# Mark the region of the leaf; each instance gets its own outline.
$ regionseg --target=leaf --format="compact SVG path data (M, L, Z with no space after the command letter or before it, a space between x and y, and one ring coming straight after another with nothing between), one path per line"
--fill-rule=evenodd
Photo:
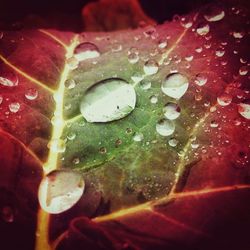
M220 248L243 248L249 244L245 233L249 220L249 202L245 202L249 194L249 121L247 111L249 96L249 58L247 54L249 41L247 12L229 4L222 6L207 6L197 12L162 25L108 33L87 33L77 34L48 30L25 30L18 32L5 32L0 42L0 88L1 94L0 115L1 135L11 138L7 149L17 144L35 163L35 170L38 176L26 190L36 192L41 178L41 166L46 174L54 170L66 169L81 172L86 183L86 191L78 202L62 214L50 216L43 211L39 210L36 237L36 249L75 249L87 246L92 249L162 249L199 248L203 249ZM80 111L80 106L86 94L100 84L118 79L134 86L136 94L136 106L121 119L104 123L86 122ZM5 153L1 173L11 168L13 159L9 153ZM18 157L18 166L25 166ZM218 237L219 228L224 233ZM1 179L0 185L4 186L5 181ZM96 218L90 220L80 216ZM103 101L103 109L108 108ZM16 181L8 180L9 185ZM32 198L37 206L36 198Z

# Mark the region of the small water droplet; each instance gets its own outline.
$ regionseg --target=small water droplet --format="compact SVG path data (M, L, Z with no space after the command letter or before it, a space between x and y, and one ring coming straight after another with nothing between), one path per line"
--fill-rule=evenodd
M109 78L111 79L104 80L96 84L87 91L82 100L80 106L80 110L84 118L89 122L107 122L117 120L125 117L131 113L134 110L136 102L136 94L133 86L129 84L125 81L121 79L115 78Z
M75 205L79 200L84 192L85 184L81 174L77 172L69 170L56 170L51 172L46 176L43 179L40 185L38 194L39 202L43 210L51 214L58 214L63 212L69 209Z
M224 56L225 52L226 51L222 48L218 48L215 52L215 53L217 57L221 57Z
M30 90L29 88L25 94L25 97L29 100L35 100L38 96L38 91L36 89L32 88L30 88Z
M66 62L68 66L71 70L73 70L77 68L79 64L79 62L75 57L72 57L68 58Z
M113 44L112 47L112 52L118 52L122 50L122 45L120 44Z
M178 143L178 140L174 138L171 138L168 142L168 144L172 147L176 147Z
M208 79L207 78L204 74L200 73L201 74L197 74L195 80L194 81L198 86L202 86L206 84Z
M192 149L197 149L199 146L199 144L194 142L192 142L191 145Z
M150 101L152 104L156 104L158 101L158 97L156 95L152 95L150 98Z
M156 125L156 129L157 133L161 135L162 136L168 136L174 133L175 129L175 125L173 121L165 119L161 119Z
M232 96L231 96L227 94L224 94L220 95L218 98L217 96L217 101L219 105L224 106L225 106L229 105L232 101Z
M76 165L80 163L80 159L78 158L74 158L72 162L74 162L72 163Z
M74 57L80 62L85 60L90 59L96 58L100 56L100 52L98 48L95 44L89 42L85 42L80 44L75 48L74 53Z
M161 86L163 93L170 97L177 99L181 98L186 92L188 88L189 84L187 77L179 73L171 73L173 74L169 74L164 80Z
M54 139L50 141L48 145L48 147L52 152L61 153L65 151L66 147L65 141L61 139Z
M146 75L152 75L157 73L159 68L159 66L157 62L155 60L151 59L149 60L145 63L143 68Z
M246 66L242 66L241 68L240 66L239 73L241 76L247 75L248 71L248 67Z
M9 110L13 113L17 113L18 112L20 108L20 104L18 102L14 102L10 104L9 105Z
M210 127L215 128L219 127L218 126L218 123L214 120L210 122Z
M144 135L141 133L135 133L134 137L133 135L133 140L136 142L140 142L144 139Z
M181 111L179 106L175 103L167 103L163 109L164 115L167 119L172 120L173 120L177 119L180 115L180 111Z
M250 104L245 103L241 103L239 104L238 105L238 111L240 114L242 116L247 119L250 119Z
M193 60L193 55L187 55L185 58L185 60L189 62Z
M182 17L180 22L183 27L188 29L188 28L192 27L193 23L193 20L189 17Z
M198 53L201 53L203 51L202 47L198 47L194 50Z
M151 88L151 82L147 81L146 82L142 82L141 81L140 86L143 90L147 90Z
M222 20L225 16L225 12L221 9L217 7L214 6L210 8L207 8L206 13L205 11L204 17L207 21L212 22L216 22Z
M139 55L135 53L132 53L128 55L128 59L129 63L134 64L138 62L139 60Z
M67 139L70 140L74 140L76 138L76 134L74 132L70 132L69 134L68 132Z
M167 40L166 39L162 39L158 41L158 47L161 49L163 49L167 47Z
M245 34L243 31L235 31L232 33L234 38L239 39L243 38Z
M197 34L202 35L200 36L204 36L209 33L210 29L209 25L204 23L203 23L199 25L196 30Z
M64 84L67 89L71 89L75 88L76 84L75 80L73 79L67 79Z
M13 209L9 206L4 206L1 210L1 216L4 221L8 223L10 223L14 221L14 213Z
M107 150L105 147L101 147L99 150L99 153L102 154L106 154Z
M3 98L0 94L0 105L1 105L3 101Z
M1 72L0 80L0 84L4 86L11 87L17 86L19 82L17 75L11 71L7 71L5 72Z

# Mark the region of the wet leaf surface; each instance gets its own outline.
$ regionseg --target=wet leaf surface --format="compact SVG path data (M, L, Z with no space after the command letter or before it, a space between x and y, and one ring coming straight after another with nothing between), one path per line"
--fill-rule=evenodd
M176 17L173 21L161 25L107 33L86 33L76 34L51 30L28 30L4 32L0 40L0 99L1 173L0 186L2 194L0 199L2 220L0 225L7 234L3 238L7 244L13 232L15 239L31 249L36 238L37 249L136 249L195 249L247 249L250 243L246 234L249 223L249 159L250 155L249 118L249 21L247 11L238 6L224 5L205 7L185 17ZM67 200L59 214L50 215L38 208L37 193L43 175L53 176L45 201L49 202L53 198ZM63 183L59 177L66 171L82 176L85 184L83 195L77 199L67 199L72 193L72 187L64 175ZM27 224L27 233L16 234L23 223ZM57 175L49 174L53 170L59 171ZM73 186L82 187L77 181Z

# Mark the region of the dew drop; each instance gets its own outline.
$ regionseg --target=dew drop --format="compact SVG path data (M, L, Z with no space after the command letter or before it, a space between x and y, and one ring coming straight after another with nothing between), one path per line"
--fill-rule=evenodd
M148 82L142 82L141 81L140 86L143 90L147 90L151 88L151 82L147 81Z
M30 88L30 90L29 88L25 94L26 99L31 100L35 100L38 96L38 91L36 89L32 88Z
M209 33L210 29L209 25L207 24L201 24L197 27L196 31L198 35L204 36Z
M135 53L132 53L128 55L128 59L129 63L134 64L138 62L139 60L139 55Z
M215 7L207 9L206 14L205 12L204 17L207 21L211 22L214 22L222 20L225 16L225 12L219 8L218 7Z
M218 48L215 52L216 56L219 57L220 57L224 56L225 52L225 50L221 48Z
M218 126L218 123L217 122L213 120L213 121L210 122L210 127L215 128L219 127Z
M6 71L8 72L2 72L0 78L0 84L4 86L11 87L17 86L19 82L17 75L11 71Z
M242 116L247 119L250 119L250 104L243 103L239 103L241 104L238 104L238 111L240 114Z
M84 191L85 185L84 181L82 177L79 173L69 170L56 170L51 172L46 176L43 179L40 185L38 194L39 202L43 210L51 214L58 214L64 212L72 207L78 202L82 195Z
M231 96L227 94L224 94L220 95L218 98L217 96L217 101L219 105L224 106L228 106L232 101L232 96Z
M207 82L207 77L203 74L197 74L195 80L194 81L198 86L202 86L206 84Z
M70 140L74 140L76 138L76 134L74 132L70 132L69 134L68 132L67 139Z
M247 75L248 71L248 67L246 66L242 66L239 70L239 74L242 76Z
M17 113L18 112L20 108L20 104L18 102L14 102L10 104L9 103L9 108L10 112L15 113Z
M179 106L175 103L167 103L163 109L164 115L167 119L172 120L173 120L177 119L180 115L180 111L181 111Z
M168 142L168 144L172 147L176 147L178 143L178 140L174 138L171 138Z
M165 119L161 119L156 125L156 129L157 133L161 135L162 136L168 136L174 133L175 127L175 125L173 121Z
M125 81L121 79L116 78L112 78L100 82L96 84L87 91L81 102L80 106L80 110L84 118L89 122L108 122L121 119L128 115L134 110L136 102L136 94L133 86L129 84Z
M89 42L85 42L80 44L75 48L74 53L74 57L80 62L85 60L90 59L96 58L100 56L100 52L98 48L95 44Z
M187 77L179 73L171 73L173 74L169 74L164 80L161 86L163 93L170 97L177 99L181 98L186 92L188 88L189 84Z
M118 52L122 50L122 45L120 44L114 44L112 47L112 52Z
M187 55L185 58L185 60L189 62L193 60L193 55Z
M156 104L158 101L158 97L156 95L152 95L150 98L150 101L152 104Z
M66 147L65 141L61 139L54 139L50 141L48 145L48 148L53 152L59 153L63 153L65 151Z
M72 163L76 165L80 163L80 159L78 158L74 158L72 162Z
M189 28L193 25L193 22L191 18L186 17L182 17L181 20L181 22L180 22L183 27L188 29Z
M66 62L68 67L72 70L76 69L78 67L79 63L80 62L76 59L78 58L73 57L69 57L71 58L68 58Z
M75 88L76 84L75 80L73 79L67 79L64 84L67 89L71 89Z
M235 31L232 33L234 38L239 39L243 38L245 34L243 31Z
M141 133L135 133L134 137L133 135L133 140L136 142L140 142L144 139L144 135Z
M167 40L166 39L162 39L158 41L158 47L161 49L163 49L167 47Z
M143 68L146 75L152 75L157 73L159 68L159 66L157 62L155 60L151 59L152 60L149 60L145 63Z

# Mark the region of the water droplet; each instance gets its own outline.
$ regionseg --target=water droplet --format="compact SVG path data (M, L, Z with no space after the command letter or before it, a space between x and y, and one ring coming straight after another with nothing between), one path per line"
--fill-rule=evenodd
M233 33L233 37L239 39L243 38L245 34L243 31L234 31Z
M203 49L201 48L203 47L198 47L194 50L198 53L201 53Z
M212 7L207 9L205 15L204 13L204 17L207 21L211 22L214 22L219 21L223 19L225 15L225 12L219 8L214 6Z
M73 70L77 68L79 64L79 62L75 57L72 57L68 58L66 62L68 66L71 70Z
M87 91L81 102L80 106L80 110L84 118L89 122L107 122L117 120L125 117L133 111L135 107L136 101L136 94L133 86L129 84L124 80L115 78L111 78L100 82L96 84Z
M170 97L178 99L182 97L186 92L188 88L189 84L187 77L179 73L171 73L173 74L169 74L164 80L161 86L163 93Z
M105 147L101 147L99 150L100 153L102 154L106 154L107 150Z
M155 60L151 59L152 60L149 60L145 63L143 68L146 75L152 75L157 73L159 68L159 66L157 62Z
M70 170L56 170L51 172L46 176L43 179L40 185L38 194L39 202L43 210L49 213L54 214L58 214L63 212L69 209L75 205L79 200L84 192L85 184L81 174Z
M203 86L204 85L207 83L207 77L203 74L197 74L194 82L199 86Z
M61 139L54 139L50 141L48 145L48 147L52 152L61 153L65 151L66 147L65 141Z
M239 70L239 74L242 76L247 75L248 71L248 67L246 66L242 66Z
M19 81L17 75L11 71L5 71L7 72L2 72L0 78L0 84L8 87L12 87L17 86Z
M73 132L69 132L71 133L68 133L67 138L69 140L74 140L76 136L77 135Z
M8 223L10 223L14 221L14 213L13 209L9 206L4 206L1 210L1 216L4 221Z
M3 101L3 98L0 94L0 105L1 105Z
M243 103L239 103L241 104L238 104L238 111L240 114L241 115L245 118L248 119L250 119L250 104Z
M80 159L78 158L74 158L72 162L74 162L72 163L76 165L80 163Z
M135 133L134 137L133 135L133 140L137 142L141 142L144 138L144 135L141 133Z
M172 147L176 147L178 143L178 140L174 138L171 138L168 142L168 144Z
M217 57L221 57L224 56L225 52L226 51L222 48L218 48L215 52L215 53Z
M29 88L25 94L25 97L29 100L35 100L38 96L38 91L36 89L32 88L30 88L30 90Z
M158 47L161 49L163 49L167 47L167 40L166 39L162 39L158 41Z
M218 123L217 122L213 120L213 121L210 122L210 127L215 128L219 127L218 126Z
M191 145L192 149L197 149L199 146L199 144L194 142L192 142Z
M207 24L200 24L197 28L196 30L197 34L202 35L200 36L204 36L209 33L210 29L209 25Z
M128 55L128 61L132 64L134 64L138 62L139 60L139 55L135 53L132 53Z
M193 60L193 55L187 55L185 58L185 60L189 62Z
M150 97L150 101L152 104L156 104L158 101L158 97L154 95Z
M122 45L120 44L113 44L112 48L112 52L118 52L122 50Z
M10 104L9 105L9 110L13 113L17 113L18 112L20 108L20 104L18 102L14 102Z
M193 23L192 19L189 17L182 17L181 20L180 24L181 22L181 24L184 28L188 28L192 27Z
M141 81L140 86L143 90L147 90L151 88L151 82L147 81L148 82L142 82Z
M163 109L164 115L167 119L172 120L173 120L177 119L180 115L180 111L181 111L179 106L175 103L167 103Z
M75 48L74 53L74 57L80 62L85 60L90 59L96 58L100 56L100 52L98 48L95 44L89 42L85 42L80 44Z
M67 89L71 89L75 88L76 84L75 80L73 79L67 79L64 84Z
M161 119L156 125L156 129L157 133L161 135L162 136L168 136L174 133L175 127L175 126L174 122L166 119Z
M225 106L229 105L232 101L232 96L231 96L227 94L224 94L220 95L218 98L217 96L217 101L219 105L224 106Z

